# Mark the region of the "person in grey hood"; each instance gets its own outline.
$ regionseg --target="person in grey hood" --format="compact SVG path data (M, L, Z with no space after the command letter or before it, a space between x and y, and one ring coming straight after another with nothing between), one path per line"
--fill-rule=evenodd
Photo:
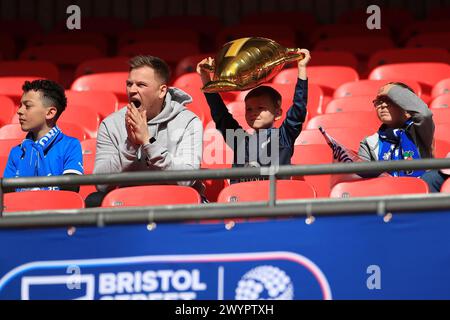
M407 160L430 158L434 157L432 148L435 128L431 111L425 103L415 94L413 90L403 83L396 82L392 82L381 87L376 98L373 102L378 116L382 124L378 131L372 135L363 139L360 144L359 155L363 160L370 161ZM426 172L422 170L413 170L409 171L398 171L388 172L393 176L401 176L420 177ZM374 176L369 173L368 176Z
M128 105L107 117L100 125L97 137L97 147L94 174L118 173L123 172L153 170L194 170L200 168L202 152L203 130L201 120L184 106L192 102L192 98L180 89L168 86L170 75L169 68L165 62L159 58L151 56L136 56L130 60L130 69L129 76L126 82L126 88L129 101ZM87 206L99 205L105 194L116 186L98 185L97 189L104 194L92 203L87 202ZM203 190L201 181L181 181L177 185L194 186L202 196Z

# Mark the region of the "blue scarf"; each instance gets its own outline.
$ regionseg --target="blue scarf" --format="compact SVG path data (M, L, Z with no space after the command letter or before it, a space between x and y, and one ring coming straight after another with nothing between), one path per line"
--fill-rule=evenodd
M395 129L387 128L385 125L381 126L378 132L380 141L380 145L378 157L379 161L398 160L406 160L421 159L419 151L407 132L408 128L413 124L413 120L407 120L403 128ZM410 171L395 171L389 173L395 177L402 176L419 177L426 171L422 170L412 170Z
M24 165L20 166L20 177L41 176L48 176L52 174L50 169L44 160L44 159L50 147L63 138L61 130L56 126L47 133L47 134L37 141L34 141L32 133L28 133L26 137L22 142L20 146L21 150L22 150L21 161ZM54 187L43 187L37 189L46 190L54 189ZM20 189L19 191L24 191L30 189Z

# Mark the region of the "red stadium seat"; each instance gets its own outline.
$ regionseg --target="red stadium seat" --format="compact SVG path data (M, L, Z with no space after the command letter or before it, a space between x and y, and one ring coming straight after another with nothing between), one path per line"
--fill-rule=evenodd
M179 88L196 97L201 94L203 100L206 102L204 95L201 89L203 86L200 76L195 72L189 72L191 73L186 73L176 78L173 83L173 86ZM221 92L220 94L225 103L234 101L239 93L240 92ZM209 106L208 109L209 111Z
M448 108L435 108L432 110L433 114L433 118L434 122L436 125L441 124L450 124L450 109Z
M43 29L40 23L36 19L32 20L32 19L28 20L22 19L15 19L11 20L6 20L0 21L0 30L5 30L13 37L22 38L26 38L31 35L36 34L43 33Z
M422 62L437 62L448 63L450 60L450 55L446 49L433 48L436 46L432 46L432 48L402 48L379 50L372 54L369 59L368 66L369 70L381 65L399 63Z
M150 29L143 29L136 31L121 33L118 36L117 42L118 48L132 44L142 42L152 41L153 42L190 42L195 45L199 46L199 33L191 29L182 29L171 27L166 28Z
M450 77L450 65L443 63L432 63L434 62L426 63L419 62L417 63L412 63L392 64L380 66L372 70L369 76L369 79L374 80L397 78L408 79L416 81L421 84L424 94L430 96L432 88L441 80ZM422 97L426 102L428 101Z
M374 96L350 96L352 97L340 98L336 98L330 101L326 107L325 113L348 112L359 111L374 111L374 107L373 102Z
M48 45L28 47L21 53L20 58L26 60L45 60L54 63L60 67L60 81L64 87L68 87L72 81L76 66L85 60L97 58L103 56L100 50L96 46L86 45L64 44L58 45Z
M430 107L431 109L442 108L450 108L450 93L446 93L448 94L443 94L439 96L438 96L431 102Z
M256 24L252 25L248 24L243 25L239 24L222 29L219 33L216 38L216 47L220 48L226 43L233 40L241 38L249 37L249 35L256 37L262 37L271 39L275 41L281 45L285 47L292 48L296 47L296 35L293 29L287 26L278 25Z
M96 139L88 139L81 141L81 145L83 154L91 154L95 155L96 153Z
M22 141L22 139L0 139L0 156L8 157L11 150L13 148L16 146L20 145Z
M39 77L49 79L58 82L59 80L59 71L56 65L50 62L44 61L26 61L21 60L17 61L0 61L0 77Z
M22 130L20 124L15 123L9 124L4 126L0 128L0 139L24 139L27 133ZM63 131L63 133L69 136L76 138L81 141L86 139L86 134L82 127L76 123L72 123L58 122L57 124L59 128Z
M381 10L382 12L382 17L381 21L382 25L382 29L392 29L397 30L402 27L406 24L412 22L414 18L411 12L406 9L402 8L383 7ZM344 12L339 16L337 20L339 24L350 23L354 23L359 24L364 22L364 26L362 25L358 28L366 28L365 22L370 14L367 14L365 9L351 9ZM367 28L365 31L368 32Z
M436 98L438 96L445 94L450 93L450 78L440 80L438 83L437 82L434 86L432 90L432 98Z
M102 207L119 207L142 206L175 205L178 204L198 204L202 202L200 196L196 190L190 187L171 185L151 185L149 186L140 186L121 188L116 189L107 194L102 203Z
M212 121L204 128L203 139L204 142L203 147L203 152L202 163L201 167L205 169L214 169L231 168L233 161L233 150L226 144L222 135L219 131L215 129L215 125Z
M346 51L312 51L310 55L314 58L308 63L308 66L346 66L357 70L358 66L358 61L354 54L350 52Z
M361 126L359 127L354 127L350 129L346 128L330 128L325 131L337 141L349 149L354 150L356 153L359 149L360 142L366 137L371 135L376 132L370 128ZM309 130L303 130L299 136L296 140L295 145L323 144L327 144L327 143L320 131L317 129L313 129Z
M68 105L67 109L61 114L60 121L69 123L74 122L80 126L84 130L87 138L97 138L97 132L100 122L100 117L98 113L91 108L86 106L82 108L77 107Z
M95 154L91 154L83 153L82 158L83 156L83 164L84 174L92 174L94 169L95 163Z
M342 66L313 66L308 68L308 74L309 84L315 84L321 86L326 96L332 96L335 89L336 89L342 84L347 82L356 81L359 79L358 73L353 68ZM297 68L289 68L282 71L276 76L274 78L272 82L274 83L289 84L293 85L297 82L298 74Z
M417 21L408 25L404 28L401 33L401 39L403 43L415 36L420 34L427 33L439 33L450 29L450 21L434 21L424 20L422 21Z
M4 32L0 32L0 52L4 60L5 59L14 59L16 56L16 44L11 34Z
M11 123L11 120L16 112L17 108L14 103L12 99L6 96L1 96L0 94L0 126Z
M20 56L22 59L31 60L40 60L49 61L58 65L67 66L75 66L88 59L92 59L102 57L102 53L96 46L88 45L65 44L55 45L48 45L28 47L24 50Z
M92 32L101 33L106 35L110 37L115 37L118 33L130 31L133 29L131 22L125 19L118 18L107 16L109 17L91 17L83 16L81 25L83 33L88 32ZM59 22L58 22L53 31L54 32L65 32L70 33L74 30L67 30L67 20L65 19Z
M188 73L184 74L179 77L177 77L173 83L173 86L180 88L191 87L197 89L195 90L200 90L203 86L200 76L195 71Z
M330 147L326 144L309 144L307 145L296 145L294 149L294 153L291 159L292 165L300 165L323 164L333 163L332 156L332 152ZM313 186L317 193L317 197L328 197L330 190L330 175L307 175L303 177L305 182ZM295 180L298 177L294 177Z
M186 105L186 108L195 113L199 117L202 122L204 128L211 120L212 120L209 107L207 103L206 99L204 95L199 88L196 88L192 86L187 87L177 87L182 90L192 97L192 102Z
M341 198L356 197L375 196L395 195L406 194L415 194L428 193L429 191L427 183L423 180L413 177L377 177L379 178L363 179L355 181L338 183L332 189L330 195L331 198Z
M159 16L148 20L143 27L155 29L176 28L179 30L188 29L193 30L201 34L206 34L215 35L221 27L222 24L220 20L217 16L197 15L183 15L182 17L178 16Z
M220 132L215 129L213 122L210 122L209 126L206 127L203 134L203 153L201 167L203 169L222 169L231 168L233 160L233 152L229 146L227 146ZM219 194L229 183L228 179L208 179L203 181L205 188L205 197L211 202L216 202Z
M322 40L316 43L313 50L338 50L349 51L354 54L359 58L367 58L371 54L377 50L395 48L393 41L389 37L385 36L370 36L370 42L367 36L343 36L341 37L331 38Z
M41 210L76 209L81 209L85 207L83 198L77 193L69 191L46 191L41 190L37 191L29 191L8 193L4 195L5 212L30 211Z
M239 202L260 201L268 201L269 197L269 183L268 179L263 181L256 181L236 183L224 188L219 195L218 200L219 203ZM293 199L316 198L316 192L313 187L304 181L292 180L278 180L276 186L276 199L279 200Z
M117 97L114 93L106 91L97 91L93 90L85 91L80 91L66 90L65 92L67 99L68 103L68 107L78 109L83 108L81 109L89 108L89 110L93 110L100 115L101 119L105 118L112 113L118 110L119 105L119 101Z
M436 124L435 128L434 137L436 140L441 140L445 141L450 142L450 124L448 123L438 123L440 124Z
M200 54L190 55L183 58L177 63L174 74L174 78L176 79L185 74L192 73L196 73L196 68L197 64L205 58L210 57L214 57L216 53L202 53Z
M70 124L74 121L78 127L80 127L83 131L85 136L89 138L96 138L97 134L98 127L100 123L100 117L98 113L94 111L89 107L85 107L81 110L75 106L68 106L65 110L60 117L58 121L62 121L60 122ZM19 124L19 118L17 114L12 117L11 124ZM79 136L77 131L76 136L79 137ZM72 131L75 129L71 129Z
M184 57L190 55L199 54L199 49L197 44L187 41L180 42L162 41L147 41L145 42L139 42L132 44L124 46L119 50L118 54L124 56L132 57L141 54L150 54L161 58L166 61L169 65L174 66Z
M21 97L23 93L22 87L25 81L30 81L42 79L38 77L0 77L0 95L4 95L9 97L13 100L15 105L18 106L20 103Z
M92 193L96 192L97 190L95 186L93 185L82 185L84 186L80 186L79 193L79 194L82 198L84 200Z
M307 27L310 30L314 29L317 24L315 16L308 12L302 11L269 11L267 12L263 12L253 13L243 16L240 21L240 25L266 25L269 20L272 25L282 26L286 26L298 33L303 33Z
M339 86L334 93L334 98L341 98L355 96L372 96L374 99L377 94L379 89L384 85L390 82L402 82L406 84L413 89L414 93L415 92L420 98L422 94L422 88L418 82L410 79L406 79L392 78L393 79L379 80L362 80L350 82L345 83Z
M371 129L374 133L377 130L381 123L378 118L375 111L370 112L368 111L357 111L353 112L348 112L330 113L316 116L310 119L307 124L306 129L318 129L319 126L321 126L325 129L334 128L352 128L364 126Z
M426 18L428 22L429 21L433 21L448 20L448 18L450 15L450 6L444 7L440 6L436 6L436 7L429 8L429 10Z
M130 57L112 57L110 58L101 58L86 60L80 63L76 69L75 74L75 78L77 78L86 75L99 73L116 72L128 72L129 68L128 61Z
M440 192L443 193L450 193L450 178L447 178L446 180L441 187L441 188Z
M94 46L100 50L102 54L107 55L108 44L107 40L103 34L96 32L88 32L80 30L70 32L58 33L41 34L35 35L30 38L27 43L27 47L49 45L87 45Z
M447 155L450 151L450 138L446 140L435 139L434 142L434 154L435 158L446 158Z
M448 40L450 36L450 32L434 32L430 33L421 33L409 39L405 47L412 47L419 48L423 47L436 48L441 48L446 50L450 50L450 45ZM447 58L447 61L441 61L449 63L448 53L446 56L445 54L442 56Z
M128 103L128 100L126 92L126 81L128 78L128 72L112 72L110 73L101 73L88 75L80 77L75 80L71 86L71 90L78 91L88 91L92 90L99 91L110 91L114 93L119 100L118 110L124 106Z
M351 36L364 36L368 37L377 36L389 36L389 30L386 28L371 30L368 32L367 28L363 28L358 24L352 23L348 24L328 24L322 25L313 31L310 37L310 42L314 44L322 40L331 38Z

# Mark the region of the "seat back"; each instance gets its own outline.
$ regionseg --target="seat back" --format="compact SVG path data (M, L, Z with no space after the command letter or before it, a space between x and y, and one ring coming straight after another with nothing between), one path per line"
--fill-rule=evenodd
M149 186L140 186L121 188L116 189L108 193L103 200L102 207L116 207L139 206L153 206L164 205L187 204L198 204L202 202L200 196L196 190L190 187L171 185L151 185Z
M36 191L29 191L8 193L4 195L5 212L27 211L42 210L74 209L81 209L85 207L83 198L77 193L69 191L61 191L40 190Z
M427 183L423 180L413 177L376 177L378 178L367 179L363 179L355 181L338 183L332 189L330 193L330 198L340 198L355 197L374 196L394 195L405 194L413 194L428 193L429 189Z
M267 201L269 198L269 181L265 180L263 181L255 181L236 183L224 188L219 195L218 202L224 203L231 202ZM293 199L312 198L316 198L316 192L313 187L304 181L290 180L278 180L276 187L276 199L279 200Z

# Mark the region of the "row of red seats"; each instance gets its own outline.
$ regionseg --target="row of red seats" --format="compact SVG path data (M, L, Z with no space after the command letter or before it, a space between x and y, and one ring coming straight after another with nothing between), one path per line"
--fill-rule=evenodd
M103 200L102 207L158 206L163 205L192 204L201 204L200 195L193 189L189 187L166 185L153 185L149 186L128 187L113 190ZM343 182L334 186L330 194L330 198L342 198L372 196L428 193L428 185L422 180L416 178L402 177L378 177L380 178L365 179L349 182ZM31 191L5 194L5 212L35 210L78 209L84 208L84 200L79 194L67 191ZM258 201L269 201L269 181L254 181L234 184L224 188L219 195L218 202L224 203ZM277 200L304 199L316 198L316 191L311 185L304 181L292 180L278 180L277 184L276 193ZM450 193L450 178L442 187L441 192ZM37 194L40 200L38 203L29 200L36 199ZM174 199L173 194L178 194Z
M226 40L218 36L218 45L207 51L201 50L198 44L197 35L193 30L146 30L122 35L123 39L119 38L119 47L111 55L129 57L141 53L147 53L158 56L166 60L170 65L174 66L185 57L202 53L215 52L226 42L240 37L255 36L260 35L274 40L287 47L308 47L316 51L344 51L356 55L356 58L368 59L375 52L381 50L395 50L397 46L388 35L374 35L370 34L351 35L345 33L341 36L322 39L313 44L295 42L295 36L291 39L282 38L287 36L287 31L282 27L271 27L267 30L258 25L253 32L242 27L236 28L240 32L227 36ZM70 66L75 67L84 60L104 57L108 56L106 38L98 33L85 33L56 34L52 34L29 39L27 46L16 56L21 60L40 60L49 61L65 67ZM410 49L409 53L415 54L413 49L422 48L441 48L441 52L450 49L448 42L449 32L441 32L439 33L424 33L413 37L406 44L406 49ZM8 34L0 34L1 53L4 59L10 60L16 58L14 51L14 43ZM380 64L384 61L376 56L369 61L369 68ZM430 58L443 60L447 58L444 62L448 62L448 54L444 53L443 57L437 57L439 52L431 52ZM450 29L450 22L446 30Z
M317 21L311 14L304 12L267 12L248 15L242 18L238 25L228 27L224 27L218 17L208 16L183 16L183 20L178 17L161 17L153 19L144 24L143 29L157 29L194 30L201 38L206 36L206 40L217 39L221 45L226 37L244 31L254 34L258 28L266 28L270 35L277 37L276 32L267 27L265 21L272 21L271 26L278 26L289 28L289 31L284 33L294 32L309 38L309 44L321 39L337 36L358 35L367 34L367 29L365 24L367 17L365 10L360 9L346 13L337 19L337 24L320 26ZM436 32L448 29L441 26L448 18L438 22L435 17L422 21L416 21L410 12L399 9L383 8L382 29L374 31L370 34L388 34L391 30L393 35L399 35L401 40L421 32ZM129 21L115 18L83 18L83 32L98 32L109 37L133 32L134 28ZM26 37L33 34L39 37L44 33L41 26L35 21L4 21L0 23L1 30L8 30L11 35L15 36ZM52 33L75 33L74 31L67 32L66 21L62 21L55 26ZM177 36L176 32L166 36L175 40L183 40L183 36ZM156 39L161 36L155 34ZM100 47L103 42L99 42Z
M291 162L295 165L303 165L333 163L332 152L322 135L318 130L303 130L294 147L294 152ZM206 169L219 169L231 168L233 156L233 152L225 143L221 135L216 130L205 132L205 136L203 152L203 156L201 168ZM362 127L355 127L350 130L347 128L336 128L328 129L327 132L344 145L357 152L360 140L369 134L373 133ZM94 168L96 149L96 139L88 139L81 142L83 155L83 161L85 174L92 174ZM319 175L315 176L307 176L303 179L314 187L319 197L328 197L330 194L330 175ZM220 192L229 184L226 180L206 180L206 196L211 201L216 201ZM10 149L22 141L19 139L0 139L0 170L3 172ZM448 138L450 131L450 123L444 127L447 135L445 140L436 138L434 149L436 158L444 158L450 150L450 141ZM80 192L83 198L96 189L92 186L82 186ZM212 140L210 136L214 136Z
M308 100L309 119L303 128L314 129L320 125L326 128L333 127L345 127L358 125L357 117L367 118L368 128L372 129L378 127L378 121L373 111L372 100L380 86L391 80L362 80L349 82L339 85L340 81L350 80L357 77L352 69L345 67L311 67ZM100 89L119 90L124 90L122 85L127 77L127 73L101 74L82 77L74 83L73 89L86 91L67 90L68 106L61 118L63 128L65 122L72 122L75 117L84 134L75 135L83 140L87 138L95 138L100 121L108 115L127 103L125 92L117 92L95 91ZM0 125L5 125L11 123L17 123L16 107L19 103L21 92L21 86L26 78L6 78L0 78L0 93L8 95L0 98L0 103L2 107L0 115ZM200 117L206 129L211 121L208 105L200 89L201 85L198 74L187 74L175 82L175 86L179 87L191 94L194 102L187 106ZM434 111L434 119L436 124L448 124L449 98L450 77L440 81L433 87L432 94L440 94L429 104ZM288 69L281 72L270 85L280 92L283 97L282 107L284 116L291 103L296 77L296 69ZM237 96L230 92L225 99L228 103L228 108L246 130L248 128L245 118L244 98L247 92L240 92ZM407 79L397 79L410 85L423 100L428 100L422 90L423 84ZM0 138L14 138L19 131L19 136L23 135L18 128L11 127L1 130ZM435 81L438 72L432 73L428 80L426 75L423 71L421 80L431 84ZM325 96L323 92L327 88L324 83L338 88L329 90L334 98ZM435 67L444 72L442 65L438 64ZM279 125L284 120L283 116L275 125ZM330 73L330 80L323 76ZM332 72L342 70L342 74ZM320 84L314 84L316 78ZM108 88L108 82L113 86ZM336 75L332 79L331 74Z

